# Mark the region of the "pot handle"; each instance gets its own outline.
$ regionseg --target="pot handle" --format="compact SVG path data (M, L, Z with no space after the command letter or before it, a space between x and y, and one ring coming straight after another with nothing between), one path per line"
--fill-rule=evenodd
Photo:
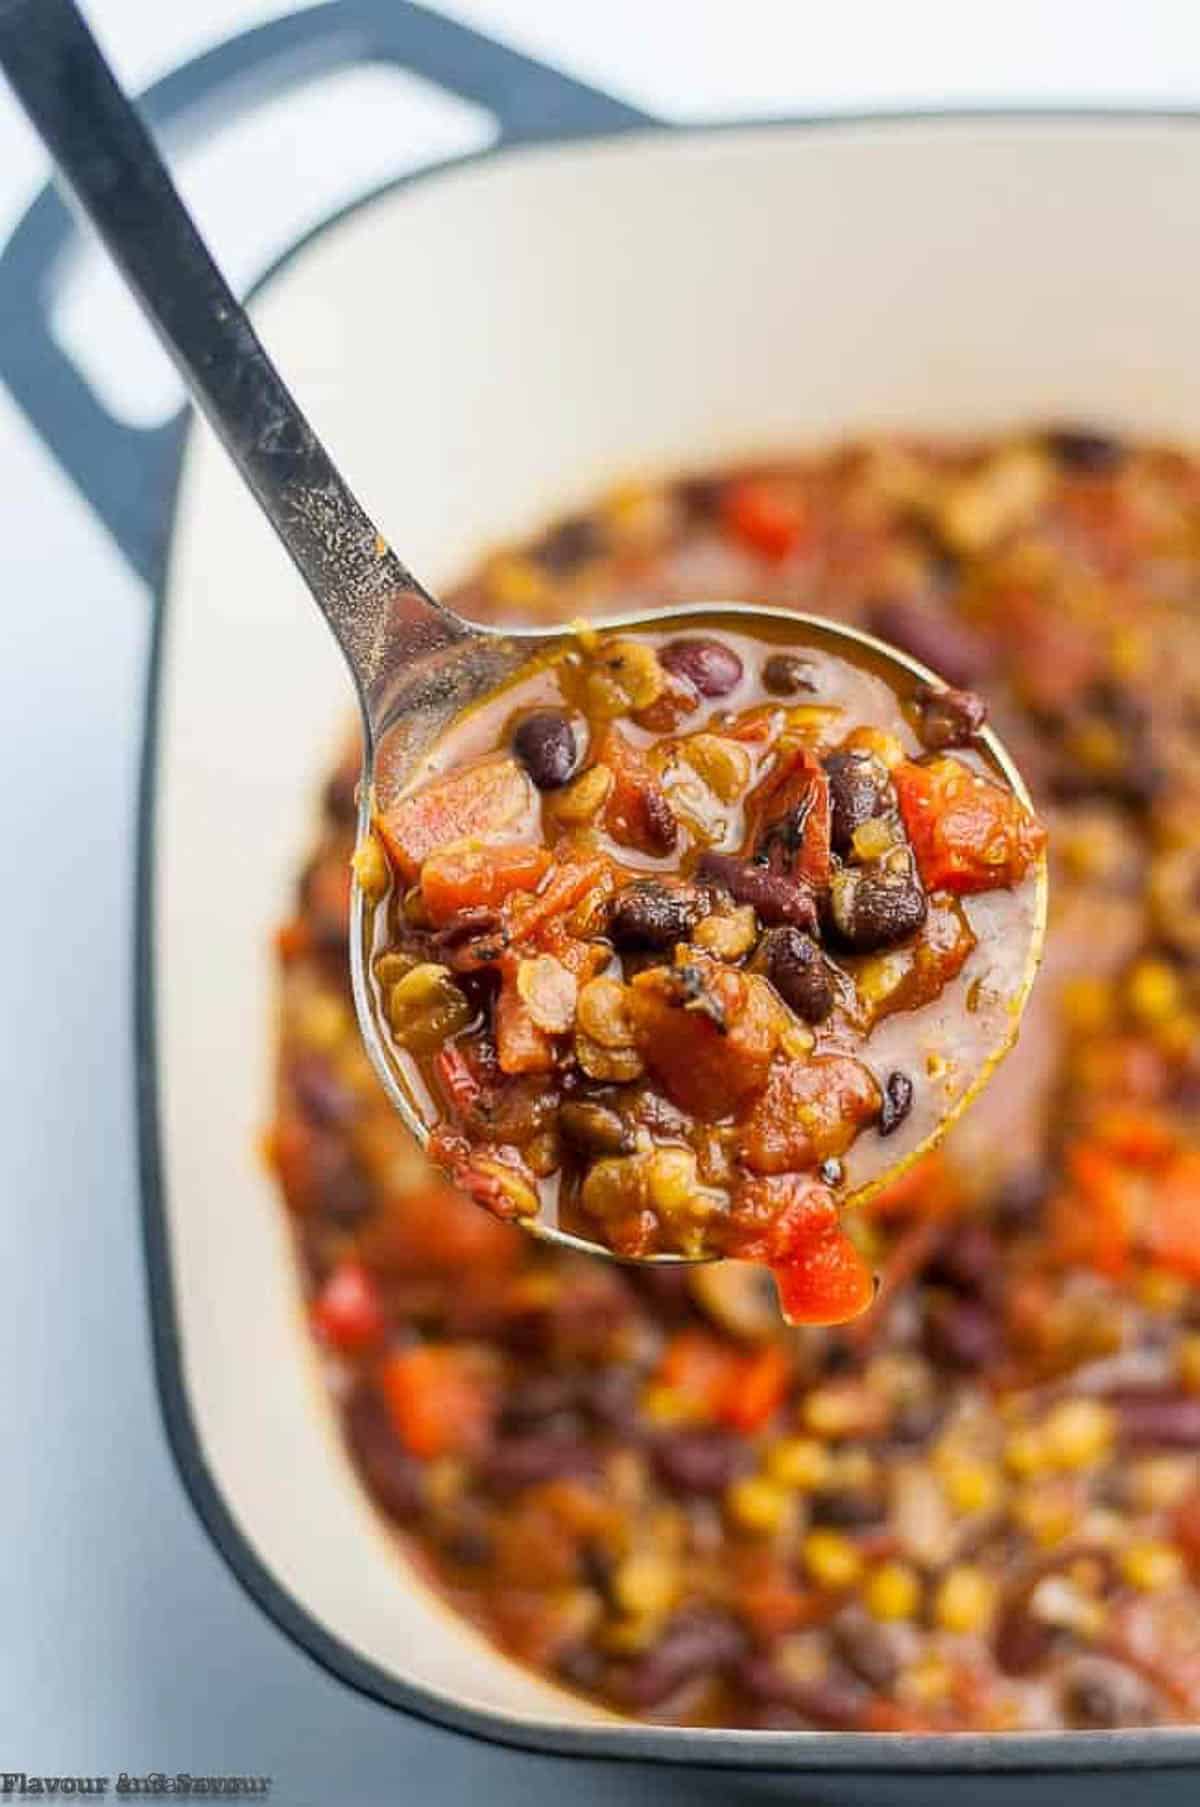
M637 109L409 0L327 0L311 9L272 21L229 40L168 74L147 91L139 103L151 129L204 131L217 116L224 122L319 75L370 62L393 63L492 113L504 142L605 134L650 122ZM49 308L55 281L75 232L72 216L53 184L46 185L26 212L0 255L0 377L35 431L104 523L135 572L155 587L161 579L186 409L163 424L145 428L122 422L109 412L49 330Z

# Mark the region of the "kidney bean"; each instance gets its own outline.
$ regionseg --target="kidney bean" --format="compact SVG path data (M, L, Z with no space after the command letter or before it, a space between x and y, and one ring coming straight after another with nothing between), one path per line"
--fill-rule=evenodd
M941 688L923 687L915 697L918 714L917 732L924 746L929 749L938 751L969 746L985 723L987 716L987 703L973 691L951 687Z
M575 728L570 719L560 711L544 710L524 716L517 725L512 738L513 750L538 789L543 791L561 788L574 776L580 761L580 748Z
M741 1659L746 1649L746 1635L733 1620L721 1614L694 1612L668 1626L659 1643L628 1670L622 1691L632 1705L645 1710L659 1705L687 1681L701 1675L726 1670Z
M774 653L768 657L763 666L761 676L763 687L772 695L787 696L803 693L813 693L817 687L811 662L797 655L786 653Z
M909 598L881 598L869 606L868 618L871 631L929 667L953 685L968 688L987 675L993 664L991 649L981 637L947 611L931 609Z
M886 1138L899 1128L910 1112L914 1096L913 1081L903 1072L896 1070L889 1074L885 1082L878 1126L879 1135Z
M652 1453L655 1466L662 1480L668 1485L685 1494L719 1494L753 1465L753 1453L742 1439L724 1432L700 1430L678 1430L664 1433L655 1442Z
M1021 1676L1031 1674L1046 1660L1055 1643L1055 1632L1048 1624L1034 1617L1029 1607L1033 1583L1022 1586L1002 1608L995 1622L992 1638L992 1647L998 1665L1007 1675Z
M727 695L737 687L743 677L743 665L739 656L731 647L715 639L689 637L672 641L658 651L659 663L673 675L690 683L699 694L708 698L719 698Z
M600 1463L596 1450L577 1436L548 1430L528 1432L517 1436L502 1438L488 1456L482 1468L483 1478L499 1491L508 1491L560 1478L590 1478L599 1471Z
M1108 1395L1117 1412L1119 1434L1125 1441L1137 1444L1156 1444L1171 1448L1192 1449L1200 1448L1200 1398L1167 1389L1146 1389L1120 1392Z
M911 862L906 872L894 873L876 869L844 867L834 872L830 893L830 912L833 925L843 943L854 952L867 953L891 946L919 931L927 916L927 901Z
M959 1299L934 1300L927 1308L924 1329L925 1348L933 1360L969 1371L984 1369L995 1361L1000 1351L999 1328L993 1315L977 1302Z
M736 902L751 905L765 924L787 924L811 932L816 931L818 919L814 892L804 882L727 855L708 852L702 856L697 869L697 878L723 888Z
M1062 425L1050 429L1046 435L1046 445L1059 464L1070 471L1091 475L1107 474L1120 468L1127 459L1127 447L1115 436L1082 426Z
M844 856L850 852L855 829L882 813L887 804L890 782L886 768L876 756L866 751L844 750L829 755L823 762L830 786L831 826L831 843L834 851Z
M706 911L703 899L689 888L668 886L652 879L629 884L616 895L609 909L608 934L619 951L665 951L687 937Z
M390 1517L402 1521L414 1516L421 1507L421 1465L405 1451L394 1430L384 1402L372 1386L360 1384L351 1395L344 1411L343 1421L346 1439L352 1456L376 1501Z
M795 927L783 926L771 929L765 939L767 974L783 1001L805 1021L814 1024L824 1021L832 1011L836 998L835 984L829 966L812 938Z
M888 1627L877 1622L860 1609L852 1607L841 1612L831 1624L833 1643L838 1655L850 1670L876 1690L888 1691L896 1680L901 1666L894 1637Z

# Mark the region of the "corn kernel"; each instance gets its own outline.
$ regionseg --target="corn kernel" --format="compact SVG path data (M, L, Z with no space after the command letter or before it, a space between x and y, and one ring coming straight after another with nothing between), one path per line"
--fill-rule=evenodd
M678 1389L655 1382L644 1389L640 1397L640 1407L642 1414L656 1424L671 1425L696 1421L703 1413L700 1403L694 1398Z
M493 560L488 570L486 580L491 597L504 607L518 610L533 609L546 600L549 592L546 579L531 562L515 555L503 554Z
M380 841L374 834L369 833L358 846L352 858L352 867L355 879L366 897L372 902L377 902L387 893L390 881L390 869Z
M637 1617L645 1616L660 1617L670 1611L678 1595L678 1572L674 1564L665 1560L659 1555L648 1552L629 1556L617 1566L612 1579L612 1589L615 1600L624 1613Z
M1176 972L1164 961L1156 959L1142 959L1134 966L1127 983L1127 1000L1134 1015L1147 1026L1154 1026L1169 1020L1178 1010L1181 1003L1181 990Z
M1127 1477L1130 1497L1137 1510L1149 1512L1174 1510L1192 1493L1196 1482L1195 1461L1188 1455L1162 1454L1144 1457L1129 1466Z
M1014 1521L1040 1548L1047 1549L1062 1543L1077 1530L1080 1515L1079 1504L1069 1484L1058 1481L1042 1481L1026 1486L1012 1503L1011 1514Z
M894 770L906 757L904 747L898 737L884 730L869 726L860 726L852 731L844 743L848 750L860 750L875 754L889 770Z
M1182 1276L1161 1268L1146 1268L1137 1277L1135 1288L1138 1301L1149 1313L1174 1316L1185 1302L1190 1291L1191 1282Z
M740 797L748 785L751 773L750 756L745 747L734 741L708 731L687 737L681 744L680 750L687 763L719 801L729 804Z
M833 1463L827 1446L814 1438L787 1438L773 1445L767 1455L767 1470L772 1479L784 1486L801 1491L817 1490L827 1485L832 1475Z
M919 1609L921 1597L921 1583L916 1571L906 1564L898 1562L888 1562L881 1565L869 1576L864 1593L865 1604L874 1617L886 1621L908 1620L914 1617Z
M753 947L758 938L757 920L752 906L745 905L727 913L715 913L703 919L693 932L692 938L695 945L725 960L739 959Z
M1050 1457L1045 1444L1045 1440L1040 1431L1030 1426L1022 1426L1012 1432L1006 1442L1004 1454L1006 1464L1013 1473L1019 1476L1030 1476L1043 1472L1051 1466Z
M604 763L597 763L586 770L571 784L551 799L552 809L559 820L571 826L582 825L594 817L606 800L614 782L611 768Z
M1092 976L1079 976L1064 983L1061 992L1061 1009L1067 1027L1076 1033L1086 1034L1102 1030L1109 1024L1112 1011L1112 995L1110 986L1102 979Z
M1179 1552L1169 1544L1152 1540L1142 1540L1131 1544L1120 1553L1119 1566L1124 1580L1131 1586L1143 1592L1156 1592L1177 1584L1184 1576L1184 1564Z
M863 1570L863 1559L855 1545L842 1534L834 1530L821 1528L810 1531L804 1539L802 1551L804 1563L812 1579L822 1586L837 1589L852 1587L860 1580Z
M725 1502L730 1516L739 1528L761 1535L770 1535L782 1528L791 1516L792 1500L788 1490L776 1482L762 1476L743 1476L731 1484L726 1493Z
M696 1156L692 1150L669 1146L656 1148L648 1158L645 1171L648 1202L652 1208L668 1217L678 1214L696 1201L701 1189L698 1182Z
M984 1462L963 1460L946 1464L941 1475L945 1491L955 1512L964 1515L993 1511L999 1504L1003 1490L1002 1478L995 1466Z
M1200 1393L1200 1332L1193 1332L1182 1336L1177 1347L1176 1358L1178 1376L1181 1383L1189 1393Z
M928 1707L944 1701L949 1694L954 1682L954 1672L945 1659L931 1653L914 1663L903 1673L902 1684L904 1695L915 1704Z
M877 1427L882 1415L884 1402L872 1398L865 1387L853 1382L820 1387L809 1393L803 1404L803 1420L806 1429L821 1437L832 1439L857 1435Z
M951 1568L939 1584L934 1601L934 1612L938 1623L946 1630L958 1633L980 1633L986 1630L992 1614L994 1603L994 1584L982 1570L965 1564Z
M1096 1465L1107 1455L1114 1437L1114 1418L1110 1407L1100 1400L1083 1397L1063 1401L1050 1412L1042 1427L1042 1433L1049 1458L1055 1467L1066 1470L1082 1470Z

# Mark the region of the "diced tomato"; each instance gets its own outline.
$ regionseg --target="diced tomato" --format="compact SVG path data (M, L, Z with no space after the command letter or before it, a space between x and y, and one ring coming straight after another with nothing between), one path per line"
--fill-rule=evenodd
M810 1176L795 1172L747 1180L738 1187L729 1221L726 1253L737 1258L774 1264L785 1263L794 1252L807 1246L813 1239L836 1228L839 1219L833 1192Z
M382 1336L385 1326L385 1318L376 1286L369 1272L360 1261L348 1259L341 1262L333 1269L312 1305L311 1320L318 1336L331 1348L343 1354L359 1354L376 1345Z
M1153 1186L1144 1231L1145 1245L1150 1258L1193 1282L1200 1282L1200 1152L1189 1150L1180 1153L1167 1165Z
M493 1028L499 1064L505 1074L549 1073L555 1066L554 1044L550 1036L534 1022L527 1004L518 991L516 982L517 960L509 958L502 965L501 985L495 1001L493 1016Z
M1128 1180L1119 1163L1102 1148L1091 1144L1078 1144L1069 1150L1066 1162L1068 1181L1066 1189L1051 1204L1051 1218L1058 1252L1062 1260L1083 1262L1116 1279L1126 1271L1130 1258L1132 1234Z
M721 500L721 515L724 527L729 536L760 556L771 561L781 561L800 546L808 525L804 504L798 496L786 492L778 483L759 478L743 478L725 485Z
M602 857L563 863L552 867L544 887L534 896L514 892L507 901L505 916L511 942L526 944L541 940L548 928L582 901L590 891L611 881L612 862Z
M741 1367L741 1352L701 1329L685 1329L672 1336L665 1347L657 1369L657 1379L668 1389L683 1396L706 1415L716 1418L735 1383Z
M812 753L802 746L784 745L770 772L747 801L748 835L743 851L748 856L767 856L774 868L823 889L829 882L831 862L831 811L829 778Z
M863 1063L852 1056L829 1054L802 1060L777 1061L772 1067L765 1088L745 1120L740 1146L743 1159L755 1173L780 1174L811 1168L846 1151L862 1126L878 1115L881 1099L877 1082Z
M773 1268L782 1315L789 1324L834 1325L850 1321L868 1309L874 1298L873 1272L848 1236L839 1226L815 1238L784 1266Z
M690 997L678 975L656 967L635 976L628 996L639 1048L648 1067L677 1105L703 1120L714 1121L735 1111L764 1085L778 1037L778 1020L769 995L760 985L752 985L745 974L698 958L689 970L696 976L695 995Z
M613 775L613 783L604 807L605 828L615 841L650 854L663 855L671 851L678 839L678 824L659 780L642 754L617 728L609 726L597 746L597 761L607 766Z
M683 1330L670 1339L657 1370L661 1383L695 1403L705 1415L744 1433L752 1433L767 1423L786 1397L792 1378L792 1366L783 1350L773 1342L751 1351L730 1347L702 1330Z
M279 928L276 935L276 948L280 959L284 965L292 964L310 950L312 939L310 928L304 917L298 916L283 923Z
M436 852L424 861L420 870L421 893L428 917L438 927L464 909L496 907L511 893L534 891L552 862L547 849L529 843L489 846L469 844Z
M720 1415L723 1421L731 1427L748 1434L758 1431L772 1418L786 1398L792 1380L792 1366L784 1352L776 1343L767 1343L743 1359L735 1384L724 1401Z
M411 1454L425 1460L443 1456L476 1454L487 1441L492 1415L492 1393L481 1359L473 1352L456 1346L429 1343L405 1349L386 1358L380 1370L380 1383L392 1422L400 1439Z
M904 823L925 888L964 895L1017 884L1045 848L1046 832L1011 793L954 758L942 757L926 763L902 762L891 773Z
M468 838L493 841L503 832L534 828L537 795L527 774L515 760L506 755L490 757L450 772L399 798L376 816L376 825L392 865L406 882L414 882L423 863L440 850Z

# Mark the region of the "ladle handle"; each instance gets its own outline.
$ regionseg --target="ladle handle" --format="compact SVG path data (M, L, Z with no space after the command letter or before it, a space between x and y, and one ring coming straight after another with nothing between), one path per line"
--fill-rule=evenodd
M84 211L154 325L186 383L256 496L329 621L353 669L368 713L395 630L406 622L431 647L464 637L472 631L430 596L388 547L341 477L268 355L209 252L137 110L125 95L72 0L0 0L0 66Z

